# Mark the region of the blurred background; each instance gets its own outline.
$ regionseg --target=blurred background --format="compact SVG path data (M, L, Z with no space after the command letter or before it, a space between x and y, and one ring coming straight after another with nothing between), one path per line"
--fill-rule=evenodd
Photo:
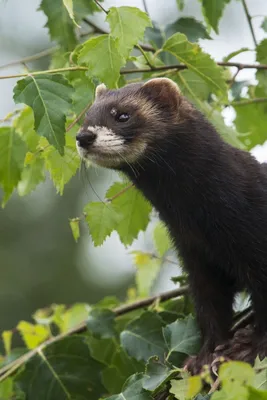
M131 247L125 248L120 242L116 233L112 234L101 247L93 248L87 228L83 227L81 237L76 245L69 227L69 219L81 215L83 207L88 201L103 199L105 191L116 178L115 174L110 171L93 168L87 171L81 171L67 184L63 196L58 195L49 178L30 195L23 197L14 195L5 208L0 210L0 331L14 328L20 319L30 320L32 314L36 309L55 303L72 304L76 302L94 303L107 295L115 295L123 299L127 288L134 282L134 266L130 250L152 251L153 247L151 232L152 221L146 233L141 233ZM0 66L52 47L45 24L47 19L42 12L37 11L41 0L0 0ZM211 31L212 40L201 40L200 45L218 61L231 52L244 47L254 47L248 24L240 1L232 1L226 9L219 27L219 36ZM146 0L147 8L152 19L160 25L172 23L180 16L193 16L202 21L200 3L196 0L186 0L183 12L178 12L175 0ZM15 106L12 98L15 79L0 80L0 120L13 110ZM263 38L263 32L260 26L264 15L267 15L267 0L246 0L253 19L253 24L258 42ZM170 281L170 277L179 275L178 267L172 264L166 264L154 288L155 292L172 288L174 284ZM142 1L127 0L107 0L103 3L106 9L111 6L130 5L144 9ZM246 52L236 57L235 62L255 63L255 52ZM48 68L49 58L43 58L33 63L26 63L30 68L43 69ZM20 73L23 67L19 65L0 69L0 75L6 75ZM247 69L240 72L237 80L255 80L255 71ZM267 160L267 152L266 145L252 150L260 161ZM90 18L102 27L106 27L105 16L100 13ZM233 115L228 111L224 116L230 125Z

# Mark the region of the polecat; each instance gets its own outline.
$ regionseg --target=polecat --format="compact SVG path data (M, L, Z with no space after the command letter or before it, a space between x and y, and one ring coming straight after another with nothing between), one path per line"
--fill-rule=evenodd
M87 113L83 126L77 136L77 145L80 155L93 161L99 165L124 172L159 212L161 218L167 226L188 274L198 322L202 333L203 345L199 355L188 362L188 368L196 374L204 363L208 363L215 348L229 339L233 312L232 308L235 292L245 289L250 293L255 315L255 327L251 347L232 356L252 363L258 353L262 357L267 354L267 180L266 169L247 152L235 148L224 142L215 129L195 107L181 94L177 85L171 79L157 78L142 84L132 84L117 90L108 90L103 84L97 87L95 101Z

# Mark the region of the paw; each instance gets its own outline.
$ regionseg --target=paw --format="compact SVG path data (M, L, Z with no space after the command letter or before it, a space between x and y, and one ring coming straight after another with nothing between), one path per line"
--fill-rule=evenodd
M184 368L187 371L192 375L197 375L201 373L203 369L204 365L205 366L211 367L210 366L215 356L211 353L203 353L205 354L200 354L197 356L192 356L190 357L185 361Z

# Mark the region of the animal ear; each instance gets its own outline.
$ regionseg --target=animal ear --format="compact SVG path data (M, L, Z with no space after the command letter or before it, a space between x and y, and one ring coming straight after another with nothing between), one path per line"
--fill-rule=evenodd
M175 82L170 79L166 78L155 78L148 81L142 86L141 90L144 95L148 98L153 101L159 103L162 107L166 106L176 110L180 104L181 94L180 90L178 86Z
M98 99L99 98L107 92L108 90L105 84L101 83L103 84L101 84L96 87L95 94L95 99Z

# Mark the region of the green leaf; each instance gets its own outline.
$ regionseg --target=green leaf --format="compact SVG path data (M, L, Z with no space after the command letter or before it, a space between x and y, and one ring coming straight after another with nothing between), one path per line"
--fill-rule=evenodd
M75 25L79 27L76 22L74 17L73 6L73 1L71 0L63 0L63 3L65 7L68 12L69 16Z
M233 52L232 52L227 56L223 58L223 61L226 62L230 61L231 59L240 54L244 52L247 52L252 50L250 49L245 47L243 48L242 48Z
M23 103L28 105L32 108L34 113L35 127L38 134L47 138L48 142L56 148L62 156L64 152L66 114L71 106L73 89L62 75L57 74L51 75L45 74L38 76L29 76L26 78L18 81L14 89L14 101L17 103Z
M232 385L236 383L242 385L246 384L247 385L252 385L255 375L253 368L248 364L243 362L237 361L233 361L222 364L219 370L219 376L221 381L224 388L231 390Z
M84 74L79 78L72 81L71 82L72 85L74 89L74 93L72 97L73 99L73 105L72 110L78 115L88 106L93 102L95 90L95 86L91 80Z
M80 159L77 153L75 139L68 135L66 137L66 143L64 156L61 156L55 148L51 146L50 147L45 140L43 150L41 154L45 161L45 165L50 174L50 176L58 192L62 195L64 190L65 186L75 174L80 165Z
M199 40L197 39L211 39L205 27L202 23L191 17L182 17L173 23L166 26L166 36L167 38L178 32L186 35L188 40L192 42L195 42Z
M190 70L182 70L184 71L179 71L174 75L172 75L172 79L177 83L183 94L185 96L197 106L198 106L197 100L199 99L203 101L208 101L211 92L209 87L203 79L198 75L194 72Z
M217 1L211 0L200 0L202 4L202 8L205 18L208 23L214 30L217 34L219 33L218 29L219 21L221 18L223 14L225 6L231 1L229 0L215 0Z
M112 7L110 8L106 19L110 26L111 30L111 36L118 40L118 49L120 53L123 57L128 58L130 53L132 49L138 42L138 41L143 39L144 34L146 27L152 26L152 24L149 17L146 13L135 7L121 6L123 7Z
M83 18L88 14L92 14L96 12L100 12L101 10L101 8L97 5L95 1L89 0L91 1L85 0L75 0L73 5L74 9L74 13L77 19L77 20L81 20ZM99 0L99 3L103 2L103 0Z
M177 6L179 11L183 11L185 3L185 0L176 0Z
M182 354L191 355L196 354L199 349L200 345L200 333L197 327L195 320L190 316L182 320L183 319L179 319L173 323L163 328L163 333L166 344L168 348L168 352L167 359L169 359L173 352L184 353Z
M159 222L155 228L153 233L154 237L154 241L155 243L156 249L160 257L163 257L165 253L173 247L173 245L168 231L165 225L161 222Z
M152 356L158 356L160 360L164 360L165 353L167 350L166 345L164 341L162 332L163 322L157 314L150 312L145 312L138 318L129 323L126 327L124 331L120 335L122 347L126 350L128 354L138 360L146 361Z
M25 393L26 400L41 400L54 399L58 400L73 399L81 400L83 399L98 400L106 392L101 382L101 372L103 365L91 357L87 344L83 335L72 335L54 343L41 350L32 358L26 363L22 371L16 375L16 383Z
M87 65L90 76L99 78L103 83L107 84L108 88L116 87L120 76L120 68L124 65L125 61L124 57L118 50L118 40L107 34L104 34L97 37L91 38L87 41L83 45L78 58L78 62Z
M114 337L104 338L98 338L89 333L88 337L87 337L86 341L88 344L90 351L92 357L96 360L108 366L111 365L114 355L119 347L119 346Z
M24 196L28 194L34 190L37 186L39 184L45 180L44 161L43 159L35 156L31 153L27 153L25 161L25 167L22 172L20 181L18 185L18 193L20 196Z
M203 52L199 46L188 41L187 40L185 35L178 33L176 33L165 42L163 49L169 52L175 56L180 62L185 64L190 70L194 72L202 78L209 86L212 90L218 93L226 94L227 87L224 78L223 73L223 69L216 64L209 55Z
M13 124L14 127L16 131L22 138L27 144L28 148L31 152L35 152L37 148L40 138L37 134L34 129L34 116L33 111L30 107L26 106L21 112L19 116L15 120Z
M266 54L267 46L267 39L265 39L261 41L257 47L256 51L257 51L256 57L257 61L263 64L266 64L267 62L267 52Z
M107 338L114 337L116 333L115 330L115 314L111 311L107 309L95 309L90 312L87 322L87 326L88 330L98 337Z
M267 391L260 391L252 387L249 387L248 389L249 397L248 395L248 400L267 400Z
M259 144L262 144L266 141L267 137L266 123L265 123L267 116L267 103L265 104L252 103L247 105L239 106L235 106L236 116L234 123L239 132L245 134L239 138L245 145L248 150Z
M3 400L9 400L14 399L13 381L13 379L12 378L8 378L6 379L0 383L0 399Z
M158 360L158 357L154 356L149 359L147 365L146 363L146 368L145 375L143 383L143 388L149 391L154 391L158 389L164 384L167 379L168 381L173 373L167 366Z
M75 47L77 43L77 39L75 33L74 25L65 6L63 0L42 0L39 10L43 11L47 17L47 22L45 26L48 28L51 39L57 41L66 51L71 50Z
M89 228L91 236L95 246L101 245L104 241L112 232L117 226L122 217L119 209L112 204L97 202L91 202L84 207L85 218Z
M18 325L17 324L17 328L21 335L28 349L32 349L36 347L41 343L45 341L49 336L50 332L49 328L43 325L37 324L35 325L25 321L20 321Z
M26 147L24 142L18 134L12 128L6 127L2 127L0 130L0 183L4 191L4 197L3 195L2 205L5 205L21 178L21 174L23 169L24 160L26 152Z
M261 23L261 27L266 33L267 31L267 18L266 16L263 20L262 25Z
M264 369L260 370L262 367L266 367L267 363L267 358L265 358L262 360L259 359L259 357L257 357L255 362L254 369L255 369L260 371L256 373L253 383L253 385L256 389L267 390L267 368L262 368Z
M148 202L143 196L140 191L133 187L128 187L130 188L119 196L112 200L112 206L119 210L121 217L118 221L117 225L115 228L119 235L121 241L124 245L128 245L132 244L133 240L137 237L139 232L146 229L149 222L149 218L152 207ZM114 196L125 189L130 183L125 183L115 182L109 189L106 194L106 197L109 199L113 198Z
M107 398L106 400L152 400L152 397L143 389L142 384L143 378L143 374L136 374L132 376L131 376L126 382L121 393Z
M77 242L80 236L80 218L72 218L74 219L70 219L70 226L73 236L74 240Z
M178 380L172 380L171 382L171 386L170 393L174 394L176 399L183 400L196 398L194 397L201 391L202 387L202 380L201 376L193 376L191 377Z
M157 276L159 272L161 264L161 260L155 258L149 253L145 253L138 251L133 251L131 252L134 256L134 260L137 270L135 278L139 297L145 297L149 295L152 287Z

